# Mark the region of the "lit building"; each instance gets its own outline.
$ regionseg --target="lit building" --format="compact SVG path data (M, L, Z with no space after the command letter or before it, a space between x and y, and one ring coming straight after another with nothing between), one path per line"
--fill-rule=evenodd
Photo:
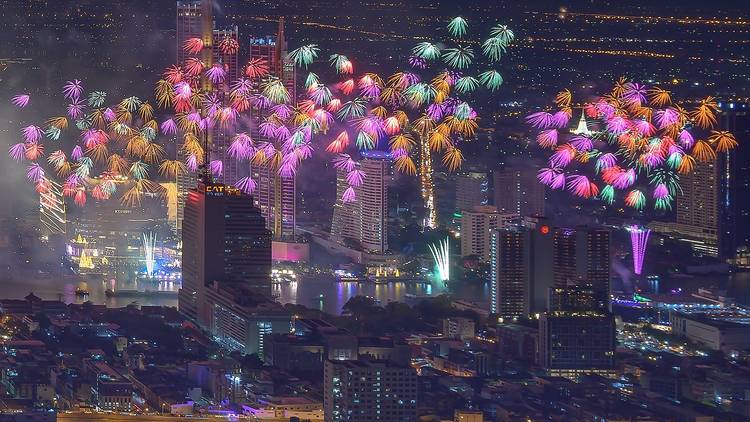
M266 342L269 335L276 333L290 333L292 320L291 316L279 303L270 301L264 297L258 297L254 295L254 291L246 286L228 283L214 282L209 286L204 286L203 292L206 310L205 321L201 324L211 335L215 341L227 349L237 351L243 354L256 354L263 359L267 349Z
M681 191L676 195L676 222L674 231L688 240L695 250L701 253L717 257L719 253L719 224L720 220L719 201L719 161L715 162L697 162L692 172L680 176Z
M512 226L492 231L490 241L490 276L491 286L490 311L504 318L527 316L537 313L543 312L547 309L548 291L551 286L553 269L552 262L552 230L547 224L539 224L535 227Z
M545 187L537 181L535 172L527 168L521 169L514 169L498 169L493 172L494 194L494 204L500 213L513 214L521 216L544 216L545 210Z
M468 410L454 410L454 417L453 422L483 422L484 420L482 411Z
M513 219L518 215L514 214L505 214L499 213L495 207L489 206L479 206L469 210L463 211L461 221L461 257L476 256L481 260L488 262L490 258L490 236L491 230L504 227Z
M487 205L488 201L488 179L486 173L476 172L468 172L468 173L457 175L455 181L455 211L472 210L475 206Z
M190 55L183 48L185 41L191 38L201 38L204 43L201 59L207 68L215 64L222 65L226 73L225 82L218 86L214 86L205 78L201 79L205 89L210 87L223 94L229 92L229 84L239 77L238 54L224 54L219 47L221 41L228 38L238 41L238 30L236 26L226 29L214 29L213 0L186 0L177 2L176 49L177 64L182 65ZM223 172L215 181L232 186L248 171L243 169L239 161L229 158L229 149L235 130L233 126L216 125L209 131L209 159L223 161ZM197 185L197 174L189 172L178 172L176 176L177 194L177 203L175 232L180 234L184 217L185 202L191 189ZM186 158L184 152L178 147L177 159L183 163ZM229 102L228 95L223 95L223 101Z
M200 183L196 189L191 190L186 204L182 235L183 251L182 260L183 284L178 296L180 312L204 327L208 326L210 313L205 295L206 287L216 282L241 286L267 298L271 298L271 234L265 227L265 221L248 196L235 188L221 184Z
M268 164L252 164L252 177L256 182L256 189L253 195L253 200L266 220L267 226L275 239L294 239L296 223L296 174L289 177L282 177ZM284 21L281 17L279 24L276 37L270 36L251 39L249 43L249 59L263 59L268 63L270 76L281 79L293 103L296 98L296 75L293 63L285 59L287 54L287 45L284 35ZM251 136L255 142L270 142L268 138L262 135L259 130L260 124L271 114L267 111L253 110L251 116L252 121Z
M337 361L327 360L324 367L324 409L326 422L343 421L417 421L417 375L415 369L409 366L395 365L387 362L358 360Z
M337 197L333 213L331 232L331 237L338 242L355 242L363 250L376 253L385 253L388 249L388 180L391 170L391 162L389 154L377 151L362 152L363 159L358 163L358 167L365 175L362 185L355 188L356 200L352 202L344 202L341 197L348 186L345 171L337 170Z
M578 226L574 229L566 228L555 228L553 236L553 287L562 288L579 285L590 285L597 293L602 308L608 308L610 295L611 259L610 251L611 247L611 233L605 229L599 229L582 226Z

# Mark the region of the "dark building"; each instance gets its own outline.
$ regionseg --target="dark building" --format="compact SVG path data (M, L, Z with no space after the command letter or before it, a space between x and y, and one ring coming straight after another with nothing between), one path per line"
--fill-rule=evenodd
M183 245L182 267L183 273L183 284L179 294L179 310L189 318L204 325L208 314L205 297L206 287L214 283L241 286L267 298L271 297L270 273L271 269L271 234L265 227L265 222L257 208L253 206L251 197L232 187L221 184L199 183L197 188L191 190L186 203L182 237Z
M553 274L552 257L552 235L550 226L539 223L536 227L514 226L492 231L490 244L491 286L491 311L502 317L528 316L546 310L548 290L551 286Z
M610 293L611 256L610 255L611 235L608 230L592 228L584 226L579 226L574 229L566 228L555 228L553 239L553 286L557 288L580 285L589 285L597 293L600 306L608 308Z
M417 375L415 369L409 366L395 365L387 362L362 360L354 361L333 361L329 360L325 362L324 379L324 406L326 422L345 421L417 421Z
M494 194L494 204L500 213L512 213L521 216L544 216L545 210L545 187L537 181L535 172L526 166L524 169L498 169L493 172Z
M584 374L592 374L613 375L615 368L615 357L616 335L614 316L612 314L589 311L558 311L542 315L539 322L539 343L540 365L547 371L548 375L575 378Z
M750 247L750 226L736 223L750 221L750 196L742 194L750 191L750 149L747 144L750 140L750 105L743 103L727 102L729 103L719 103L720 111L718 118L719 127L734 134L740 146L728 152L718 155L719 171L719 223L720 227L719 246L720 257L727 258L733 258L738 247Z

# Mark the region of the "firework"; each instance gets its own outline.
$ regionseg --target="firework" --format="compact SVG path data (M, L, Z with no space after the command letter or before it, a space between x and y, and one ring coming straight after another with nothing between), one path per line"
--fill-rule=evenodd
M449 238L447 237L442 241L440 241L435 244L427 245L435 262L438 278L446 285L450 279L450 251Z
M716 122L717 103L711 96L693 105L676 103L672 93L659 87L651 87L621 78L611 91L584 104L579 128L567 130L574 95L568 90L563 91L554 99L559 111L538 111L526 117L526 123L538 130L537 142L540 147L550 151L547 167L538 172L538 181L553 189L566 189L580 198L599 200L612 207L621 204L639 214L649 207L657 211L672 210L674 200L680 191L679 175L691 172L696 162L708 162L738 146L735 137L731 132L712 130ZM636 275L641 272L649 231L638 226L628 227L631 234Z
M156 234L149 232L151 233L144 233L142 236L142 242L144 253L144 259L146 267L146 273L148 277L152 277L154 272L155 262L155 253L154 255L156 240Z

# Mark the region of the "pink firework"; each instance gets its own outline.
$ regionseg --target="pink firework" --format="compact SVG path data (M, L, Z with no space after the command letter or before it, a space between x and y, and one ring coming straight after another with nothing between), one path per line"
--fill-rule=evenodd
M355 86L354 80L353 79L349 79L339 84L339 89L342 93L346 95L350 95L353 90Z
M668 188L665 184L661 183L656 185L653 191L653 198L656 199L664 199L669 197L670 196Z
M570 139L570 143L577 151L581 151L585 152L589 151L593 149L593 143L591 139L587 137L583 136L576 136Z
M562 145L557 148L555 153L550 157L549 162L552 167L566 167L574 158L576 153L575 149L571 146L566 144L567 145Z
M348 172L352 171L355 167L356 164L349 154L339 154L333 159L334 167Z
M567 126L570 118L570 116L567 112L563 111L558 111L552 115L551 122L552 125L558 128L563 128Z
M76 79L67 82L64 86L63 91L64 97L74 102L77 102L83 90L82 81Z
M235 39L230 37L226 37L219 42L219 48L223 54L228 55L234 55L238 53L240 47L238 41Z
M23 142L12 145L9 149L9 154L10 158L18 162L22 161L25 157L25 144Z
M20 94L22 95L17 95L13 97L12 96L11 103L15 106L21 108L23 108L29 105L30 101L30 95L26 94Z
M203 72L205 66L201 60L197 58L192 57L187 59L186 59L184 67L185 72L188 76L195 77L199 75Z
M103 114L104 119L109 122L112 122L116 120L116 113L110 108L106 108Z
M209 169L213 176L216 177L221 177L223 173L223 162L220 160L211 160L209 164Z
M668 107L663 110L657 111L655 114L655 120L657 124L659 129L663 129L668 127L677 123L679 119L679 113L674 108Z
M349 143L349 137L347 131L343 131L326 147L326 151L333 153L340 153L345 150Z
M42 136L42 130L38 126L30 125L22 129L22 133L23 137L26 142L36 142L40 140Z
M84 113L84 104L78 101L78 99L74 99L74 101L67 106L67 111L69 116L74 119L79 119L83 117Z
M163 134L168 135L173 135L177 133L177 126L175 121L171 118L170 118L161 123L160 127Z
M538 145L544 148L552 148L557 146L558 138L558 133L557 129L550 129L542 130L537 136L537 141Z
M678 140L679 140L681 146L687 150L688 149L692 148L695 142L693 137L691 133L685 129L681 130L678 136Z
M253 154L252 147L250 141L250 137L246 134L242 133L237 135L236 135L229 148L228 147L228 152L231 158L240 160L247 159Z
M537 179L543 184L553 189L561 189L565 187L565 176L560 170L552 168L543 168L539 170L537 175Z
M530 125L536 128L541 129L546 129L552 126L553 117L550 113L544 112L536 112L531 114L526 117L526 122Z
M245 75L251 78L259 78L263 77L267 75L269 71L269 66L267 60L260 58L254 58L249 61L245 68Z
M246 194L251 194L255 190L256 186L256 182L252 178L248 176L249 177L244 177L240 179L236 182L234 186L239 189Z
M344 203L348 203L356 201L356 193L353 187L352 188L351 186L346 189L342 195L342 202Z
M70 155L71 159L76 161L83 157L83 152L81 147L79 146L75 146L72 151Z
M424 59L420 57L416 56L410 56L408 60L409 64L413 67L419 69L425 69L427 66L427 61Z
M223 66L219 64L214 64L212 67L205 71L205 74L211 82L217 84L221 83L225 80L226 76L226 72Z
M45 173L41 166L37 163L33 163L28 166L26 172L26 176L29 181L33 183L37 183L45 177Z
M186 157L185 162L186 167L189 171L194 172L198 170L198 160L196 155L195 154L191 154Z
M361 186L366 176L364 172L356 169L349 172L346 177L347 182L350 186L357 187Z
M646 86L641 84L635 83L627 83L625 91L623 94L623 99L630 103L635 104L639 106L646 101L646 94L647 90Z

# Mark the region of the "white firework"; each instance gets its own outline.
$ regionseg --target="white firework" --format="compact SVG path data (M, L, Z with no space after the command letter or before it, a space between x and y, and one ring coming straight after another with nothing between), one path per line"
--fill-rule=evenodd
M144 233L142 236L142 240L144 251L144 258L146 266L146 272L149 277L153 276L154 269L155 263L154 252L156 241L156 235L153 233Z
M449 239L447 236L442 242L440 241L435 244L427 245L435 262L439 277L446 284L450 279L450 254Z

